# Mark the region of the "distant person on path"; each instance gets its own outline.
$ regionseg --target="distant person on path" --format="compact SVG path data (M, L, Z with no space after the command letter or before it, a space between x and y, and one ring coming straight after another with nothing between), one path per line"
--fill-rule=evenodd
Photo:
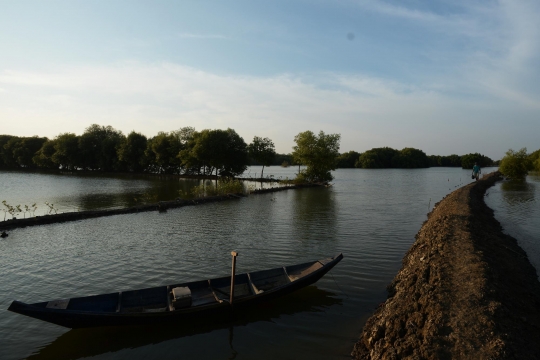
M477 181L479 178L479 174L481 174L481 170L480 166L475 163L473 167L473 170L472 177L476 179Z

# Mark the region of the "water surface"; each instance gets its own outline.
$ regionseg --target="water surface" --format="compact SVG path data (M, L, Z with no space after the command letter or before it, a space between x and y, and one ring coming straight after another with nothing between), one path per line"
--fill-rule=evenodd
M393 169L375 170L345 169L336 171L334 185L329 188L312 188L249 196L242 199L170 210L166 213L150 212L99 218L13 230L7 239L0 241L0 358L71 359L90 357L98 359L129 359L133 358L186 359L340 359L348 357L365 321L386 297L385 289L401 266L401 259L411 245L429 210L448 193L472 181L468 170L452 168L432 168L409 170ZM316 284L275 302L256 308L230 324L179 324L155 327L70 330L5 311L13 299L31 302L140 288L222 276L230 272L230 250L239 251L237 269L239 273L324 258L343 252L345 259ZM62 199L80 204L81 195L101 199L109 206L122 206L124 193L175 186L164 180L142 179L69 177L29 174L22 176L0 172L1 189L9 187L10 193L1 192L0 197L10 196L11 201L52 198L60 205ZM292 178L297 168L265 168L265 174Z
M540 272L540 175L536 174L528 175L525 181L520 182L512 181L507 181L499 182L493 187L488 190L485 199L486 204L494 210L494 216L502 225L506 233L514 237L517 241L520 247L525 250L532 265L536 268L537 276Z

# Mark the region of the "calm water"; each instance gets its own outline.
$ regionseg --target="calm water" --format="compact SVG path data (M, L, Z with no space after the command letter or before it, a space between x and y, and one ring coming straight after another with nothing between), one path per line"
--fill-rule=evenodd
M401 259L411 245L429 210L448 193L471 181L469 171L451 167L413 170L337 170L333 187L296 190L252 196L238 200L170 210L166 213L148 212L13 230L0 244L0 359L75 359L79 358L124 359L140 358L183 359L333 359L348 358L365 320L386 297L385 288L401 266ZM70 330L5 311L13 299L31 302L161 285L221 276L229 273L231 249L239 252L237 272L257 270L322 258L343 252L346 258L318 283L280 300L257 308L240 316L232 324L181 324L155 327ZM170 193L169 197L188 185L177 180L159 180L152 178L103 178L0 172L0 198L17 203L33 203L40 199L68 209L92 207L107 207L124 206L134 194ZM264 172L279 177L293 177L297 168L270 167ZM496 198L493 190L488 198Z
M494 209L495 217L501 224L504 228L505 232L517 239L518 243L527 253L530 261L536 269L538 275L540 272L540 175L536 174L527 176L526 182L516 182L508 181L500 182L490 189L485 199L486 203L490 208Z

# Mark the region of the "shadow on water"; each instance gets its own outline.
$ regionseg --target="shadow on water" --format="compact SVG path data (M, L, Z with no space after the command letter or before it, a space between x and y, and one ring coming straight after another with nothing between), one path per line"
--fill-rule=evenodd
M231 359L235 358L237 353L234 349L234 327L246 326L258 322L272 322L284 315L292 315L304 312L322 312L330 306L342 304L342 299L336 298L334 293L309 286L290 295L262 304L253 307L232 315L230 320L218 322L207 320L186 324L173 324L149 326L107 327L69 330L36 354L31 355L28 359L75 359L119 351L123 349L131 349L175 339L208 333L218 330L228 329L228 342L231 349Z

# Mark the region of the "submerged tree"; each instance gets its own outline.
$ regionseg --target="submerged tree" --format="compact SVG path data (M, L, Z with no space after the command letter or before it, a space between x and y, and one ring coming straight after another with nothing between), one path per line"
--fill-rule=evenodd
M339 155L340 139L340 134L326 134L321 130L317 136L311 131L305 131L295 136L296 146L293 147L292 157L297 164L304 164L306 168L299 172L298 179L303 181L312 182L326 182L332 180L333 177L330 171L336 169Z
M513 149L509 149L506 153L505 157L501 161L499 171L503 174L513 179L519 180L523 180L526 176L530 170L533 170L533 165L527 154L527 148L523 148L518 151L514 151Z
M252 143L247 146L249 156L258 163L262 164L261 178L263 178L264 167L272 164L276 155L274 143L268 138L263 138L255 136Z

